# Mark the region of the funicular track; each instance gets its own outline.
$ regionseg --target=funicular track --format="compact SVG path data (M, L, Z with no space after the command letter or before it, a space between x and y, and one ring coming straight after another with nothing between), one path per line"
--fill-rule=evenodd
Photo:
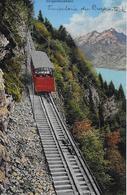
M45 94L40 96L35 96L34 101L34 109L35 117L42 144L45 154L45 155L49 168L52 178L55 190L57 195L99 195L101 194L87 167L84 162L79 152L68 131L62 121L52 98L51 94Z
M42 145L50 172L51 174L55 190L57 195L102 195L101 191L96 182L85 161L83 160L82 155L78 149L72 137L63 122L61 118L54 102L51 94L34 95L30 88L30 96L33 108L34 115L38 129ZM34 44L32 40L30 32L28 32L27 51L27 63L29 66L30 62L31 51L35 49Z

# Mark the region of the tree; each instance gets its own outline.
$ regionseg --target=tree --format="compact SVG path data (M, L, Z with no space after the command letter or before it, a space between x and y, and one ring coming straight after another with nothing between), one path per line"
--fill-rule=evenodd
M66 39L68 35L67 30L66 32L66 28L61 25L59 28L58 33L59 31L59 37L62 41L66 41Z
M44 22L44 18L43 18L41 10L39 10L38 19L40 22Z
M110 97L114 95L115 93L115 88L113 83L112 80L109 84L108 95Z
M106 173L108 169L107 164L109 162L104 159L105 153L103 149L103 143L100 136L99 135L99 130L96 129L96 131L92 126L92 122L88 119L84 119L84 120L76 122L75 123L73 129L73 133L76 139L81 141L80 142L81 146L81 150L85 158L94 174L94 175L103 188L105 188L107 187L105 186L110 184L110 176Z
M112 147L108 148L107 153L107 158L110 162L109 167L109 173L111 176L113 180L113 184L112 188L113 194L125 194L126 186L126 166L125 161L117 148L110 148Z
M86 135L82 137L82 144L81 142L82 147L81 149L85 158L88 163L88 164L93 172L97 180L103 189L107 188L105 187L108 186L109 188L110 182L110 177L107 173L108 169L108 161L104 159L105 153L103 149L103 143L100 137L99 138L99 134L98 130L93 129L93 130L88 131L84 134Z
M116 131L108 133L106 137L107 141L108 148L109 147L113 147L111 148L116 147L117 147L117 146L120 142L121 141L120 132L121 131L117 130Z
M126 101L125 96L122 102L122 109L125 113L126 111Z
M47 29L43 23L38 21L34 22L33 34L35 38L36 36L38 40L38 41L40 44L43 43L47 44L47 41L45 40L49 39L50 35L49 31Z
M105 93L107 96L108 94L108 85L106 81L105 80L103 85Z
M58 30L59 35L59 39L66 42L70 47L76 47L75 43L73 39L69 33L67 32L65 27L61 25Z
M99 72L98 78L99 76L100 85L103 90L104 85L102 77L102 76Z
M112 188L114 192L115 195L117 191L118 192L126 190L125 189L125 161L123 157L120 152L120 148L119 148L121 141L121 136L119 128L117 131L111 132L106 135L106 141L107 145L106 156L107 160L111 161L110 162L109 167L110 174L113 180L114 180ZM120 194L119 192L118 194Z
M54 29L52 25L48 19L46 17L44 23L48 31L53 35L54 33Z
M73 134L76 138L81 139L86 133L87 132L91 130L92 130L92 125L91 127L92 122L90 120L86 119L83 119L85 120L75 122L74 125L73 130Z
M69 46L72 47L76 47L75 43L73 39L69 33L68 34L66 38L66 41Z
M120 84L117 95L118 99L125 99L125 96L122 85Z
M59 34L57 29L53 28L53 32L52 35L54 39L58 39L59 38Z
M96 108L93 95L92 93L92 89L90 87L89 90L89 108L91 112L90 111L90 116L89 117L92 121L94 125L98 125L98 122L99 118L98 117Z
M99 120L98 118L99 122L99 128L101 128L104 124L104 110L102 102L101 104L100 102L98 110Z
M123 157L126 159L126 128L122 128L121 126L120 131L121 140L120 143L118 145L120 151Z

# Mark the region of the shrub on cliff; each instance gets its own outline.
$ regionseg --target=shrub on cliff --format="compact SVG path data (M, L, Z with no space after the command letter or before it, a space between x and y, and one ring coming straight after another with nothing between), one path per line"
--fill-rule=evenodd
M11 94L16 101L20 101L21 97L22 88L23 86L20 76L21 67L22 59L23 58L19 57L17 58L13 58L7 62L6 67L4 71L5 85L5 89L8 94Z
M113 180L115 186L117 186L117 181L116 177L115 180L109 172L109 164L113 162L106 158L105 143L105 139L104 135L107 132L106 127L110 133L117 125L124 127L124 120L122 116L118 117L117 124L115 120L113 121L112 115L109 121L114 123L111 125L106 121L105 121L103 116L104 112L102 105L104 101L108 101L108 98L113 96L116 92L112 84L108 85L107 83L102 81L102 78L98 77L92 66L92 64L84 58L83 53L76 47L72 38L63 26L62 26L57 30L52 27L48 21L43 23L49 32L51 36L49 41L43 39L43 45L40 38L42 32L38 31L38 35L33 27L33 37L38 47L47 53L54 64L55 68L55 75L57 87L58 92L63 95L64 102L64 106L67 120L69 124L73 129L75 123L78 122L76 138L80 143L82 152L91 168L94 172L99 182L104 190L107 194L111 194L114 189L110 189ZM84 123L82 122L88 118L90 120L91 118L91 124ZM82 129L78 127L87 128L87 132L82 135ZM122 144L120 143L120 148L124 147L125 141L126 140L122 139ZM122 107L126 104L123 102L121 106ZM120 88L120 94L122 94L122 90ZM116 190L112 193L116 194ZM121 134L124 132L120 130ZM116 118L116 116L113 117Z

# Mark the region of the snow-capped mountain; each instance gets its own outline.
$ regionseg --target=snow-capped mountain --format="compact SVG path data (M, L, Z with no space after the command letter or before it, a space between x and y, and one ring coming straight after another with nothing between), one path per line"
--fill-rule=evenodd
M79 46L84 53L87 58L92 61L93 65L96 67L104 67L118 69L125 69L126 67L126 35L122 33L117 32L115 29L111 28L112 29L106 30L100 33L96 31L94 31L85 35L79 37L75 39L76 44Z

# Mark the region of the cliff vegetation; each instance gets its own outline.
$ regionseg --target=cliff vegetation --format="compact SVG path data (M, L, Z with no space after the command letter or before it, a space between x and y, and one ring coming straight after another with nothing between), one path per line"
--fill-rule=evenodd
M91 63L85 59L83 54L80 49L76 46L74 41L70 35L62 25L59 29L55 29L47 18L44 18L40 10L38 19L33 20L32 36L37 50L41 50L46 52L55 66L55 78L56 80L58 93L62 96L64 103L64 108L67 122L70 127L70 131L74 136L76 141L79 142L79 146L93 173L105 194L117 194L115 195L125 194L125 96L121 85L117 91L111 81L109 85L102 79L101 75L98 76L92 67Z
M22 85L22 79L20 75L21 71L21 67L24 62L25 64L24 57L24 51L26 40L26 34L33 12L33 5L31 1L29 0L16 0L18 1L5 0L0 3L0 11L1 9L0 18L1 21L0 26L0 49L1 47L0 54L0 65L5 74L4 73L5 81L6 91L8 94L12 94L14 99L18 101L20 100L23 86Z
M112 82L108 85L102 78L100 74L98 77L92 66L91 62L87 61L80 49L76 46L74 41L70 35L62 25L59 29L55 29L47 18L43 18L41 11L39 12L38 19L33 19L31 20L33 12L33 6L30 0L18 0L16 1L6 0L0 3L0 17L1 21L0 28L0 65L4 73L5 83L5 89L7 93L12 95L15 100L20 101L23 88L23 79L21 75L22 70L22 66L25 62L24 57L25 53L24 49L26 42L26 33L28 29L28 26L32 26L32 36L37 50L41 50L46 52L55 66L55 71L54 73L56 81L58 93L62 96L66 118L68 124L71 132L77 141L82 152L103 191L107 195L125 195L125 189L125 131L126 126L125 119L126 105L125 100L125 96L121 85L117 91ZM4 178L3 174L0 178Z

